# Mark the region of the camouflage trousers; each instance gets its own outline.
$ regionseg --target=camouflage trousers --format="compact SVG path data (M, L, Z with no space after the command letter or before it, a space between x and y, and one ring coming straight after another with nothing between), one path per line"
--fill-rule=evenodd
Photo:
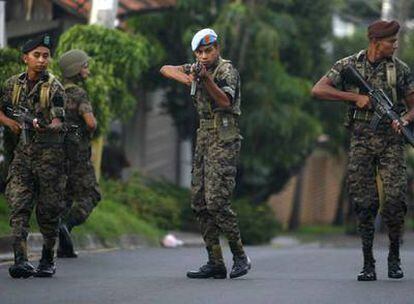
M214 129L206 129L200 128L197 132L197 138L192 170L192 186L191 190L192 194L191 206L196 215L200 225L202 235L207 247L210 248L219 244L219 236L221 232L226 236L232 249L232 244L241 244L241 238L236 216L235 212L231 209L230 199L235 186L235 180L238 160L240 151L241 143L239 138L226 141L220 140ZM241 246L233 246L241 251Z
M374 221L379 209L383 219L388 229L390 241L398 241L403 231L404 217L407 211L406 202L407 178L404 145L403 137L397 135L392 129L390 125L380 125L378 130L374 131L369 128L368 123L360 122L355 122L352 131L349 158L348 177L349 195L354 207L358 220L358 227L362 240L363 247L368 248L372 247L374 235ZM379 202L379 198L376 179L377 172L383 183L384 201L380 209Z
M44 239L44 245L48 248L53 248L58 232L58 227L61 215L64 209L63 195L66 181L66 177L64 171L64 151L62 145L50 146L46 146L39 144L33 143L23 147L18 147L15 152L14 157L9 169L8 180L6 191L6 197L11 210L10 219L10 224L15 244L23 244L27 238L29 231L29 220L34 207L36 207L36 217L40 231Z
M90 147L86 147L85 149L81 149L75 145L66 148L67 158L67 174L68 178L66 192L66 209L64 217L64 220L68 225L70 229L85 222L96 206L101 199L101 196L93 165L92 166L91 158Z

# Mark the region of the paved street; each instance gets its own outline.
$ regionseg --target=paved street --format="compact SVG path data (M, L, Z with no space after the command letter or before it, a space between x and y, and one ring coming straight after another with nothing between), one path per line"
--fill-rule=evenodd
M0 304L19 303L80 303L84 304L99 303L166 303L170 304L197 303L327 303L331 304L354 303L414 303L414 251L406 249L403 253L406 276L402 281L389 280L386 276L386 250L382 249L376 251L378 282L356 282L355 277L361 265L359 248L322 248L312 245L302 245L291 248L280 249L269 247L249 247L248 251L254 263L252 272L246 277L234 280L190 280L185 277L185 271L201 263L202 248L182 248L178 249L142 248L137 250L84 253L77 260L58 260L58 274L52 279L31 278L26 280L12 280L7 273L7 265L0 266ZM230 256L226 255L228 265L231 265Z

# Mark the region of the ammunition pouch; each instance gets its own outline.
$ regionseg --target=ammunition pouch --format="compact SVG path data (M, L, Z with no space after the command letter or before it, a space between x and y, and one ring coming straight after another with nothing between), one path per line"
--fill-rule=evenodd
M238 139L242 139L239 128L237 116L232 113L227 112L223 111L216 111L214 114L214 123L217 133L219 140L225 142L232 141Z
M231 141L237 139L242 139L239 128L238 121L238 116L226 110L216 109L213 114L213 119L200 119L199 124L201 129L206 130L210 130L217 134L219 140L224 142Z
M372 120L372 119L374 115L374 111L364 110L355 109L354 111L353 109L352 120L358 121L369 122Z

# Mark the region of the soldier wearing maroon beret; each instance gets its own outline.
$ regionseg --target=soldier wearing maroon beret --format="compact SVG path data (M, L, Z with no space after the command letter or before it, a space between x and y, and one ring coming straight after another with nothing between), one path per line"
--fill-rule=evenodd
M359 281L371 281L376 280L375 261L373 254L374 222L379 209L388 229L390 243L388 259L388 278L399 279L404 276L401 266L399 250L406 211L406 197L407 179L403 137L399 134L402 126L396 120L392 121L385 117L381 119L376 130L369 127L374 114L369 96L364 92L360 92L358 87L346 80L343 71L346 66L351 65L376 89L382 89L388 96L393 104L393 110L400 115L404 125L414 121L414 79L408 66L394 55L398 45L398 33L401 25L396 21L388 21L378 20L369 25L367 33L369 40L368 48L343 59L338 60L328 72L315 85L312 90L312 96L326 100L345 101L349 104L346 125L349 129L351 134L348 169L348 186L349 196L358 219L358 229L361 236L364 261L364 267L357 277ZM377 173L381 179L384 192L384 199L380 209L376 179Z

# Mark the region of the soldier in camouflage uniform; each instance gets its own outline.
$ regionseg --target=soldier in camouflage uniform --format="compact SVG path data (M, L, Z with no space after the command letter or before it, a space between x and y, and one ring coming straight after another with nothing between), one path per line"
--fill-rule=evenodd
M59 61L59 64L64 78L63 83L67 97L65 125L69 128L65 141L65 146L67 158L67 173L68 177L66 194L67 210L63 220L59 228L59 246L57 254L59 258L75 258L77 255L74 250L70 234L72 228L85 222L101 198L100 192L91 160L91 141L92 135L97 126L96 120L93 113L92 106L83 87L85 81L89 75L89 71L88 62L89 58L85 52L80 50L71 50L62 55Z
M358 219L358 229L362 239L362 245L364 260L364 268L358 276L359 281L369 281L376 280L375 261L373 256L374 222L379 209L379 199L376 181L377 172L382 180L385 196L384 203L380 211L388 229L390 244L388 259L388 276L395 279L404 277L401 267L399 249L406 210L406 197L407 179L403 137L399 135L401 127L397 121L390 121L387 117L381 120L376 130L371 129L369 125L373 115L370 98L346 80L342 72L347 65L353 65L375 88L382 89L392 99L394 111L402 115L402 121L406 124L414 120L414 79L407 65L393 55L397 45L397 36L400 25L396 22L376 21L368 27L369 48L338 61L330 70L314 87L312 91L313 95L319 98L329 100L344 100L350 102L348 117L351 136L348 171L348 179L349 195ZM409 111L404 114L407 105Z
M230 200L235 184L236 170L241 144L241 138L238 123L241 112L240 107L241 98L239 74L230 61L221 58L216 33L210 29L205 29L198 32L192 40L192 48L197 60L197 64L185 64L181 66L163 66L161 72L165 77L170 78L187 85L191 85L193 98L200 120L197 136L192 171L192 207L199 221L203 238L205 242L208 255L208 262L196 271L191 271L186 274L190 278L225 278L227 274L223 259L219 238L220 231L227 237L233 257L234 263L229 278L235 278L246 274L251 266L250 260L244 251L235 213L231 208Z
M64 159L62 124L64 113L65 94L62 86L54 76L46 71L50 58L50 37L46 35L26 42L22 49L24 54L23 59L27 66L27 72L14 76L7 80L4 86L4 94L0 104L0 122L14 133L20 135L9 170L6 191L6 197L11 209L10 222L12 230L15 263L9 269L10 275L14 278L25 278L32 275L40 277L52 276L55 272L54 255L54 246L58 231L59 220L64 207L62 194L65 188ZM39 265L35 271L27 256L27 238L29 230L29 221L32 211L35 206L38 225L44 240L41 259ZM22 106L28 109L28 114L32 115L28 122L20 121L10 114L20 110Z

